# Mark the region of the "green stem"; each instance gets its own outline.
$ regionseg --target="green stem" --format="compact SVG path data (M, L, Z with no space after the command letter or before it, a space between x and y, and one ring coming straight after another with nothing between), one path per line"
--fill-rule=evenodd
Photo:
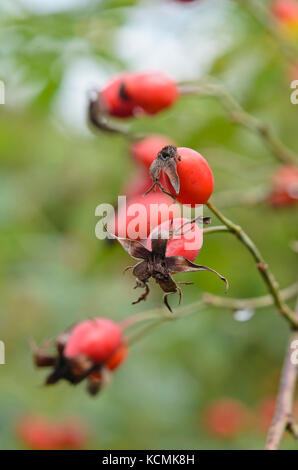
M252 255L257 265L257 267L270 293L278 310L287 320L293 328L298 329L298 321L294 313L284 301L280 293L278 284L273 274L266 263L257 247L251 239L240 226L235 224L221 213L211 202L207 202L207 206L226 227L232 233L240 240Z
M232 298L227 298L219 296L214 295L209 293L204 293L203 298L204 302L210 305L217 307L221 307L230 308L234 310L242 309L247 308L262 308L270 306L274 303L272 296L268 295L251 298L242 299ZM281 298L284 300L287 300L292 298L298 294L298 282L280 291Z
M261 137L274 155L281 163L292 164L298 161L298 155L284 144L282 142L279 138L275 136L270 127L265 123L259 120L245 111L237 101L222 87L216 84L208 83L195 83L192 85L181 85L180 90L181 94L194 94L204 96L209 96L214 97L219 100L231 119L233 121L245 127Z

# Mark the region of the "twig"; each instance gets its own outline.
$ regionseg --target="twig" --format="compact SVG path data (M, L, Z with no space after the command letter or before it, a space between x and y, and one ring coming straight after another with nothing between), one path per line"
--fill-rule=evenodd
M294 331L291 335L285 358L279 389L276 407L273 420L269 429L266 443L265 450L276 450L279 448L282 437L286 429L288 429L297 435L297 426L293 423L292 412L297 373L297 367L291 360L292 350L291 348L292 342L298 340L298 332Z
M235 310L247 308L261 308L273 305L274 301L271 295L259 296L260 297L240 299L234 298L226 298L208 293L204 293L202 298L204 302L210 305L217 307L221 307L230 308ZM292 298L298 294L298 281L296 283L280 291L280 295L283 300L287 300Z
M293 417L291 415L289 418L288 426L287 424L287 429L289 432L294 438L294 439L298 440L298 426L295 422Z
M208 234L215 233L226 232L230 230L225 226L223 225L221 226L213 226L206 228L203 229L203 234Z
M164 308L159 308L137 314L127 319L128 320L133 319L124 326L126 327L131 327L139 324L149 320L154 320L154 321L144 326L142 326L131 333L128 333L126 337L128 344L132 344L136 342L143 337L153 329L161 324L165 322L170 321L176 320L187 316L192 314L202 307L206 306L202 300L197 301L184 307L179 308L176 312L171 314L167 312ZM120 324L125 324L126 319Z
M246 191L234 190L230 190L218 192L214 197L213 200L215 200L217 205L221 207L246 206L254 206L261 203L265 202L269 193L269 189L264 187L256 188Z
M250 252L257 263L257 267L270 293L279 312L285 317L292 327L298 328L298 321L294 313L283 300L280 293L278 284L273 274L266 263L258 249L254 243L241 227L235 224L221 213L211 202L207 202L207 206L228 229L232 233L243 243Z
M214 97L219 100L222 105L232 120L237 123L242 125L261 137L278 160L284 163L293 163L298 161L298 157L296 153L283 144L280 139L276 137L268 125L246 112L238 102L221 86L215 84L203 82L204 83L182 84L180 87L181 94L195 94L201 96L209 96Z

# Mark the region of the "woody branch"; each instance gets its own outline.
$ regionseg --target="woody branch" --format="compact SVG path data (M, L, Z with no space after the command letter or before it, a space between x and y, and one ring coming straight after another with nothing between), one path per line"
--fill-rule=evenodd
M290 336L290 338L286 354L283 368L280 383L276 406L274 416L268 432L265 450L276 450L279 448L284 432L288 429L293 434L296 439L298 438L297 427L293 420L292 411L297 375L297 366L292 362L291 357L293 351L291 347L293 341L298 341L298 331L294 331Z

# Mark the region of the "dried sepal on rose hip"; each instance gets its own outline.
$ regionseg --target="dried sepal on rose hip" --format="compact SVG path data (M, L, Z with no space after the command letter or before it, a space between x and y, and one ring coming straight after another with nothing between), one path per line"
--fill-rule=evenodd
M146 194L157 187L165 193L170 195L182 204L187 204L193 207L196 205L205 204L211 196L214 185L214 180L212 171L208 163L204 157L192 149L184 147L176 147L172 145L168 145L160 150L150 167L150 173L153 184Z
M228 288L228 283L227 279L213 269L200 265L195 264L185 257L178 254L179 249L176 256L166 256L169 239L172 237L173 231L158 230L156 236L150 239L150 249L146 248L140 241L115 237L128 254L135 259L142 260L137 264L133 266L128 266L125 270L132 269L133 274L136 278L136 284L134 288L144 288L145 292L132 304L136 304L141 301L145 301L150 291L148 283L151 276L165 293L164 296L164 302L167 308L172 312L172 310L168 302L168 296L175 293L179 293L179 304L182 299L182 292L178 284L187 285L193 284L188 282L175 282L171 275L178 273L200 271L209 271L215 273L226 285L226 291ZM178 228L184 230L186 226L185 222ZM191 224L196 222L189 221Z
M56 352L52 354L48 352L47 347L33 348L34 359L37 367L52 367L53 369L46 379L46 385L54 384L63 379L74 385L79 383L85 379L88 381L87 389L91 395L97 394L100 389L109 382L110 376L110 372L118 367L126 357L127 349L122 329L118 324L111 320L106 318L95 318L90 320L84 321L67 330L57 337L54 343Z

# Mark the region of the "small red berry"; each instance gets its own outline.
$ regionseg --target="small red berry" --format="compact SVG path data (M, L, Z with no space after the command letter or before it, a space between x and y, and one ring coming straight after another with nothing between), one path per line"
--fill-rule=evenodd
M126 96L139 106L146 112L150 114L154 114L168 107L174 103L178 96L178 89L175 82L164 74L159 72L145 72L141 73L131 74L125 78L124 92Z
M44 417L35 415L29 415L20 418L16 425L16 435L25 446L31 450L77 450L85 448L88 438L88 434L85 425L80 420L74 419L64 421L64 423L52 421Z
M145 240L153 229L158 225L167 220L177 217L180 213L180 209L178 205L174 203L173 199L166 195L160 192L151 193L146 196L139 196L127 201L126 208L120 208L115 217L115 226L113 231L113 219L108 224L108 231L119 237L141 240Z
M100 101L101 105L106 113L118 117L130 117L134 115L134 111L135 105L131 100L123 98L121 91L125 81L130 74L122 74L115 77L100 91L99 96Z
M196 223L189 224L189 219L183 218L177 218L172 221L168 220L161 224L152 231L149 236L146 243L146 247L150 250L152 249L151 244L151 239L155 236L157 232L165 231L168 232L169 230L173 231L173 236L169 238L166 251L166 257L175 256L182 256L193 262L197 256L203 244L203 232Z
M167 137L160 135L150 135L142 140L138 141L133 144L131 149L132 155L137 162L139 162L149 168L153 161L156 157L160 149L168 145L175 145L171 139Z
M283 22L287 22L298 21L298 2L294 0L275 0L272 5L272 11L276 18L282 21Z
M294 205L298 203L298 167L290 165L285 165L278 168L274 174L272 180L272 188L270 193L268 197L268 201L272 206L277 207L289 206Z
M208 406L205 415L205 423L209 432L223 438L231 438L236 436L246 428L249 420L249 413L246 407L240 402L234 399L230 399L221 399L213 403Z
M167 191L174 195L181 204L187 204L193 206L206 203L210 197L212 193L214 185L214 179L212 171L206 159L196 151L185 147L179 147L177 151L180 158L177 162L177 171L180 182L180 190L178 194L176 194L167 176L162 174L161 179L161 184Z
M75 326L68 340L64 350L64 357L69 358L84 355L99 364L103 363L109 359L123 344L124 340L121 327L118 324L111 320L106 318L96 318L94 319L84 321Z

